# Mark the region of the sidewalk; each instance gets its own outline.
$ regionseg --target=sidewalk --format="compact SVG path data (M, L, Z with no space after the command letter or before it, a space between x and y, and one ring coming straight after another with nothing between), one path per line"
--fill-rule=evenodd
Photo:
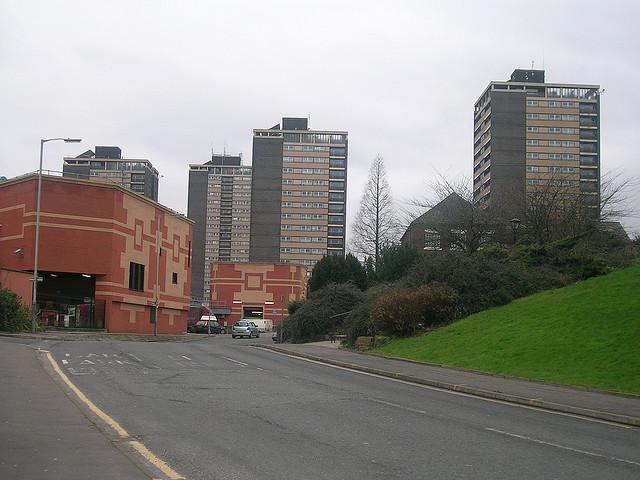
M610 421L640 427L640 396L619 394L609 394L604 392L508 377L479 373L436 365L429 365L365 354L337 348L337 343L320 342L307 344L284 344L261 346L261 347L314 360L407 381L499 400Z
M77 480L90 478L96 480L120 478L125 479L149 479L148 475L112 443L79 409L53 380L40 363L37 351L28 347L8 342L0 342L0 406L0 479L52 479Z

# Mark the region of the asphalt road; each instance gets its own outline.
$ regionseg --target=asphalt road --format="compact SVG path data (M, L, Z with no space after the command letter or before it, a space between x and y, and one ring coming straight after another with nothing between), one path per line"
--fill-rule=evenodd
M93 401L168 464L189 479L469 479L640 479L640 430L472 398L331 367L253 348L255 342L271 342L270 338L250 341L217 336L202 341L182 343L110 342L48 342L48 348L72 381Z

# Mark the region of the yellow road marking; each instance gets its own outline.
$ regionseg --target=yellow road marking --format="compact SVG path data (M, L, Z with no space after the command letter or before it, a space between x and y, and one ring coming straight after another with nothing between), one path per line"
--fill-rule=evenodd
M119 424L98 407L90 400L73 384L62 370L49 352L44 352L55 371L65 383L92 412L102 420L122 438L129 438L128 432L122 428Z
M116 421L99 408L80 391L62 370L49 351L42 351L46 356L55 371L64 382L87 407L119 435L122 439L130 439L129 433ZM185 477L176 472L163 461L146 448L140 441L131 440L126 442L148 461L165 474L171 480L185 480Z
M141 443L137 441L132 441L127 442L146 459L150 462L160 470L172 480L185 480L185 477L179 474L170 467L163 461L157 457L151 452Z

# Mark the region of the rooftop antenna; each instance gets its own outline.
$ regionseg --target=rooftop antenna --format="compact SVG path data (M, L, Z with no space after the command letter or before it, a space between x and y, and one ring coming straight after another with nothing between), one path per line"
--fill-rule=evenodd
M535 61L533 59L531 62L531 69L534 70Z

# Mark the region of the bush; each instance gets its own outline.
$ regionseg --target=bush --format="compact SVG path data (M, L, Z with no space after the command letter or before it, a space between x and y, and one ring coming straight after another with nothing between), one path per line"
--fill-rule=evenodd
M459 314L463 316L483 310L494 306L508 303L514 299L533 293L538 289L532 283L532 277L520 269L509 263L500 262L477 255L468 256L460 253L424 255L413 267L405 279L405 286L412 289L428 283L435 282L447 284L457 292L459 301Z
M0 288L0 330L13 332L22 331L26 331L30 329L30 318L28 309L22 303L20 298L13 292L4 288Z
M342 328L344 320L347 315L341 315L351 311L362 302L364 295L357 287L350 283L337 284L330 283L315 292L289 317L284 326L284 332L285 338L295 343L322 339L328 334Z
M325 256L315 264L310 278L308 283L309 291L313 292L318 290L330 283L344 283L351 282L361 290L365 290L367 285L367 281L365 269L357 258L351 254L347 254L345 257L334 255Z
M304 304L305 300L293 300L288 303L288 305L287 310L289 315L292 315Z
M429 327L450 322L457 317L458 300L457 295L453 289L447 285L434 282L420 287L413 293L419 309L420 315L420 322L423 327Z
M395 282L404 276L408 270L418 259L420 254L413 248L397 245L390 245L381 248L377 264L373 271L367 271L369 286L379 282Z
M372 303L380 296L393 290L394 286L390 284L381 283L370 288L365 292L364 300L353 308L348 316L344 320L342 327L347 337L346 341L348 345L354 345L357 337L362 336L367 336L372 334L372 328L369 316Z
M457 297L455 293L449 286L437 283L432 283L422 286L413 291L404 288L400 288L379 297L374 301L370 312L370 320L374 331L379 331L390 335L407 336L415 334L420 326L430 326L451 321L455 318L457 309Z

